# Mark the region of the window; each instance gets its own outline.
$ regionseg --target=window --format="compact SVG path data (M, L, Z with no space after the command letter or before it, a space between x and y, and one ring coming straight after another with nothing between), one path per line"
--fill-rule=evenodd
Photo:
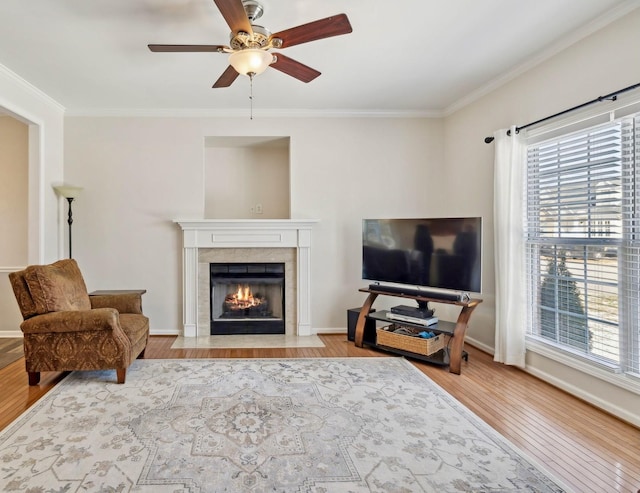
M636 199L640 186L640 165L635 157L640 155L640 115L621 119L531 145L527 149L526 206L525 237L529 302L527 328L528 338L550 345L566 354L618 372L640 375L639 349L640 345L640 205Z

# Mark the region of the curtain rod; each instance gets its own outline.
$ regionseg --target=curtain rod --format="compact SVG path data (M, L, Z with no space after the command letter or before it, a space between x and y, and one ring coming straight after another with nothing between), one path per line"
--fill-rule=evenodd
M613 101L617 101L617 95L640 87L640 83L638 83L633 85L600 97L557 113L519 127L515 127L515 132L519 134L519 131L557 117L584 107L595 103L607 100ZM484 142L488 144L494 141L494 136L489 136L484 139ZM507 135L511 135L511 131L507 130Z

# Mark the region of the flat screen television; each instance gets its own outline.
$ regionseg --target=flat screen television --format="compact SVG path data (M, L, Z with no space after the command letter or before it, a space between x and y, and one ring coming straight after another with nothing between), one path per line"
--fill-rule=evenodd
M481 292L482 226L482 217L466 217L458 218L364 219L362 231L362 278L376 283L385 282L401 284L416 288L416 290L432 288L465 292Z

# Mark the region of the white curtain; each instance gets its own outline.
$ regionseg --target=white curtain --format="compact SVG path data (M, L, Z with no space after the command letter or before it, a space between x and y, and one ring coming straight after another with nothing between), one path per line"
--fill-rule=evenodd
M524 244L523 179L526 167L526 148L522 138L512 126L509 137L505 128L495 132L494 197L494 229L496 302L495 361L520 367L525 367L526 299L526 282Z

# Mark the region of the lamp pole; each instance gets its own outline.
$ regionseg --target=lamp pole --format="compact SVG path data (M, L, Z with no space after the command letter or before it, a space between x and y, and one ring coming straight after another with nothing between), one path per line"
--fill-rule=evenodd
M73 221L72 216L72 203L74 199L74 197L67 197L68 205L68 219L67 221L68 225L69 247L69 259L73 258L72 257L72 225Z
M64 197L68 203L68 217L67 221L68 225L69 255L70 260L72 257L72 225L73 221L72 214L72 203L74 199L78 196L83 189L80 187L69 185L61 184L63 185L54 185L53 187L56 192L60 197Z

